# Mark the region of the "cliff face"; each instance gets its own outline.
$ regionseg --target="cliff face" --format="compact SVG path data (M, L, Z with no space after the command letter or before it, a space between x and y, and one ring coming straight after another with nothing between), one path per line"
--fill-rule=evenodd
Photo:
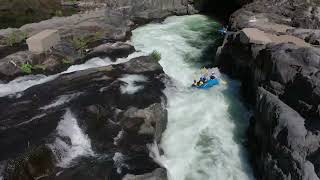
M258 179L275 180L288 179L292 179L296 180L301 179L314 180L319 179L317 175L318 173L319 167L317 167L317 155L315 158L313 154L319 147L320 138L319 134L311 132L305 125L307 120L302 117L295 111L287 105L276 96L262 88L259 88L257 92L258 93L256 109L255 110L253 123L250 128L249 133L250 143L252 152L255 158L255 163L258 175Z
M319 124L320 114L320 67L319 30L315 30L320 27L319 1L303 1L299 0L275 1L257 0L245 6L231 15L230 22L231 30L218 54L219 59L218 63L223 71L242 81L242 93L249 102L255 106L255 112L249 130L249 148L252 153L252 158L258 179L287 179L318 179L320 175L319 147L318 136L320 129Z

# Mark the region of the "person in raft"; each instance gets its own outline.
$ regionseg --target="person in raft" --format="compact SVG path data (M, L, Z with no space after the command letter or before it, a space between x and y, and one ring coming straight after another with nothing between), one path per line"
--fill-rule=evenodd
M216 79L215 72L212 72L210 76L210 79L213 79L211 80Z
M192 85L192 87L197 87L198 85L197 81L195 79Z

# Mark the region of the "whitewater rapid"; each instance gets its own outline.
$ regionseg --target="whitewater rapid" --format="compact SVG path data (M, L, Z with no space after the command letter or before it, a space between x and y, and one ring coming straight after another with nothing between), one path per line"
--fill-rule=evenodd
M162 24L150 24L139 28L133 31L132 42L136 49L148 54L155 50L161 53L162 58L160 62L166 74L170 76L173 82L167 84L165 92L168 99L168 125L161 142L161 147L165 153L155 159L168 169L169 180L241 180L254 179L249 165L247 155L243 143L246 129L248 124L247 120L248 113L239 100L238 89L240 84L229 80L227 85L221 85L208 90L203 90L191 89L190 86L195 75L199 73L202 61L207 54L207 48L214 43L219 35L215 31L220 27L217 23L207 17L199 15L192 16L172 17L166 19Z
M163 156L157 153L156 160L168 169L169 180L246 180L253 179L246 152L243 143L248 122L248 113L239 99L239 82L228 80L228 84L218 86L206 91L191 89L190 85L195 75L199 75L199 69L210 57L207 50L219 37L216 31L220 25L205 16L195 15L194 16L169 17L162 24L150 24L133 30L132 43L139 52L134 53L127 58L119 59L115 62L111 62L108 58L103 59L95 58L81 65L73 65L66 71L56 75L48 76L41 75L21 77L6 84L0 84L0 97L10 95L20 96L22 91L36 85L53 80L61 74L97 67L125 62L134 57L149 54L155 50L160 51L162 58L160 62L165 72L171 77L172 82L168 82L165 92L168 99L168 125L162 139L161 147L164 151ZM79 156L93 156L90 140L86 134L81 130L72 112L68 109L62 118L56 130L61 137L69 136L73 145L67 145L58 137L52 147L61 159L59 166L64 167L69 165L72 160ZM132 87L132 81L146 81L145 77L128 75L122 79L128 82L128 86L122 88L123 93L132 93L142 87ZM60 96L54 102L41 109L46 109L60 105L70 100L74 96ZM121 168L121 154L116 154L115 160ZM0 161L0 175L2 166Z

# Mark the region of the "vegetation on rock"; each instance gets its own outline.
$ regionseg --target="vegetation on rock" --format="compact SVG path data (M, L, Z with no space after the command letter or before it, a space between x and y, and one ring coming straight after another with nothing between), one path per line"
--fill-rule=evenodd
M31 64L27 63L26 64L22 64L21 67L22 72L26 73L27 74L31 74L32 72L33 66Z
M9 46L12 46L18 43L19 43L24 40L28 37L28 34L25 32L13 32L6 38L5 39L5 44Z
M161 59L161 53L155 50L151 53L151 57L157 61L160 61Z

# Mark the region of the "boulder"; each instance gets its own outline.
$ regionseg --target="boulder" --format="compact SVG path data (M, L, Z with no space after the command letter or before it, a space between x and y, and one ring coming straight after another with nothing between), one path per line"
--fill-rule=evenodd
M20 67L24 64L30 63L30 64L34 63L34 58L35 60L36 55L35 55L29 51L22 51L15 53L8 56L0 60L0 69L1 79L4 80L5 80L11 77L12 78L17 76L23 73Z
M244 28L244 29L240 31L240 42L244 44L251 44L249 43L256 44L267 44L273 42L270 39L264 32L254 28Z
M265 45L255 43L253 44L249 44L243 43L239 37L239 33L233 36L228 38L228 40L221 49L219 63L221 70L229 74L242 80L242 92L249 102L256 104L254 95L258 86L262 86L279 96L283 101L291 106L305 117L317 118L318 96L319 96L317 90L319 88L318 77L320 54L319 49L307 46L303 47L294 44L272 43ZM307 94L301 93L306 91L306 85L310 87ZM307 108L309 110L302 110ZM297 94L302 94L298 96Z
M93 57L98 57L102 58L107 57L111 58L112 60L116 60L116 58L124 58L135 51L135 49L133 46L126 43L121 42L118 42L114 43L108 43L100 45L92 49L92 51L85 57L88 59L92 58Z
M49 50L56 45L57 45L60 40L60 37L57 30L52 30L48 29L38 33L28 38L26 41L28 45L29 51L36 53L41 53L45 52Z

